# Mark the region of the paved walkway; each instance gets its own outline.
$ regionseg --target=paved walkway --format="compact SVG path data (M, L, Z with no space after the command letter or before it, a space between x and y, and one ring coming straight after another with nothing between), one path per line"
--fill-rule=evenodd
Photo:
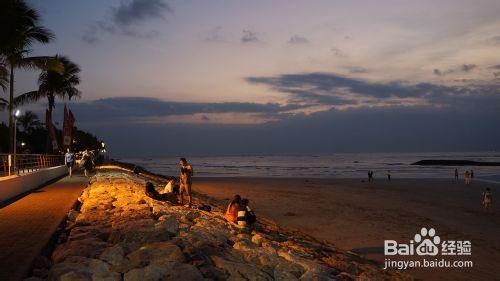
M88 179L79 175L75 175L71 178L67 177L35 191L24 197L0 209L0 280L21 280L26 277L34 259L43 249L47 244L53 234L88 183Z

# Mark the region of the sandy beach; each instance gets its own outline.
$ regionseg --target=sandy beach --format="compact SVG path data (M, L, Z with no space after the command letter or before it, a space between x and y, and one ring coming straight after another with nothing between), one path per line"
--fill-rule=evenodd
M461 181L438 179L396 179L390 182L378 178L373 184L360 179L294 179L272 178L196 178L193 187L196 192L200 192L220 200L229 200L235 193L248 198L257 215L272 219L282 226L300 230L318 239L328 241L343 249L350 250L380 262L384 262L383 241L391 239L406 244L422 227L435 228L442 240L470 240L472 244L472 255L462 259L474 261L474 267L459 269L427 268L410 269L406 271L418 279L429 280L493 280L500 276L500 270L496 263L500 253L500 226L498 216L500 212L499 205L494 201L492 214L483 213L481 202L482 191L487 187L492 188L493 197L500 193L500 184L476 181L467 186Z

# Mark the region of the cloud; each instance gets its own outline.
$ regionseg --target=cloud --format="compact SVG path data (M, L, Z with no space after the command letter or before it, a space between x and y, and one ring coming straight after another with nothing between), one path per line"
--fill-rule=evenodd
M500 34L499 36L495 36L490 38L486 40L486 43L493 45L499 45L500 43Z
M288 105L281 105L273 103L262 104L254 103L240 103L236 102L214 103L178 102L164 101L159 99L144 97L116 97L72 104L72 107L79 116L83 116L85 120L96 122L104 120L108 122L124 121L132 123L174 123L180 121L194 123L198 121L208 121L212 123L243 123L243 117L260 122L265 122L278 119L281 116L286 116L289 111L304 109L307 106L290 104Z
M445 70L435 69L433 71L434 74L438 76L442 76L457 73L466 73L470 72L474 69L478 67L476 64L464 64L455 68Z
M486 110L500 110L500 89L498 81L482 82L473 81L464 86L451 86L429 83L422 83L412 84L401 81L373 82L332 73L317 73L282 74L278 76L264 77L246 77L248 83L266 85L275 91L290 95L289 102L298 104L319 105L331 105L338 108L384 107L391 106L416 106L439 107L454 107L463 109L472 106L480 107Z
M141 22L152 19L164 19L164 14L167 12L171 12L172 10L168 3L161 0L133 0L129 2L122 2L118 7L114 7L111 9L113 22L117 23L119 25L128 25Z
M488 67L491 69L499 69L500 71L500 64L496 65L495 65Z
M224 39L221 33L222 29L222 26L217 26L215 27L210 29L207 33L208 34L203 35L203 41L210 42L223 42L224 40Z
M175 155L282 154L290 153L297 154L311 154L353 152L392 152L453 151L476 151L485 150L494 151L500 149L500 132L497 128L500 121L500 112L483 112L479 109L463 112L450 108L394 107L362 108L345 111L334 109L310 115L298 115L276 122L261 124L245 124L241 125L200 123L196 124L176 123L162 124L154 123L144 124L117 122L109 124L96 122L82 124L86 119L75 113L78 127L93 132L106 141L113 156L124 157L128 156L147 157L152 156Z
M141 30L141 24L153 20L165 20L165 14L172 11L171 6L162 0L133 0L131 1L122 1L119 6L110 8L110 12L107 19L96 21L88 26L82 37L83 41L89 44L94 44L100 41L100 33L106 33L116 35L138 38L147 38L149 39L158 37L161 33L156 30L151 30L145 31Z
M241 39L242 44L243 43L247 43L258 42L259 40L256 33L250 30L243 30L243 35Z
M369 70L363 67L355 66L351 66L353 67L347 67L347 69L348 69L350 73L367 73L368 71Z
M307 38L297 35L292 35L288 41L289 44L305 44L309 43L309 40Z
M333 52L335 56L342 58L346 58L347 56L347 54L343 51L340 49L336 47L333 47L329 50L332 52Z

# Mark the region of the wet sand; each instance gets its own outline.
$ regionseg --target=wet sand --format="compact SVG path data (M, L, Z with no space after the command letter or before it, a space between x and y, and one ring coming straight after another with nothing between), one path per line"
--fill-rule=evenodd
M472 244L472 255L458 257L463 260L472 260L474 264L473 268L456 269L428 268L411 269L407 272L419 279L430 280L497 280L500 275L498 264L500 257L500 207L496 201L500 192L500 184L475 181L467 187L462 181L435 179L396 179L391 182L379 179L372 183L357 179L315 179L241 178L195 178L193 185L194 191L206 194L220 200L228 200L236 193L250 199L251 205L257 214L272 219L282 226L298 229L318 239L330 242L341 248L356 252L368 258L384 263L383 246L384 240L395 240L401 243L407 243L422 227L435 228L442 240L470 240ZM494 199L492 214L483 213L481 202L481 193L487 187L491 187Z

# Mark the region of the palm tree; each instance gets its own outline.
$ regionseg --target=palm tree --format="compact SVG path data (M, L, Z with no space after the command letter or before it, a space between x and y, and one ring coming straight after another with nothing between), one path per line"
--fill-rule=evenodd
M0 58L0 87L4 93L5 91L6 93L8 81L8 71L1 57ZM0 97L0 110L2 110L7 106L8 102L6 99Z
M12 113L14 108L14 71L17 67L29 70L36 69L60 69L60 67L52 57L43 56L33 57L28 56L31 50L30 47L37 42L45 44L52 40L54 36L49 30L39 25L39 15L37 11L29 7L24 0L3 0L0 12L0 56L9 75L9 99L7 103L9 114L10 150L13 151L13 140L14 130Z
M40 90L26 93L15 98L14 105L22 105L31 102L35 102L43 98L47 98L48 102L48 109L51 114L55 104L56 96L63 99L67 98L70 100L74 97L80 97L81 94L77 87L80 82L80 78L79 76L80 70L79 66L64 56L57 55L54 57L63 67L62 73L51 70L46 70L41 73L38 80L39 84L39 89Z
M25 113L18 118L19 122L21 126L25 132L30 133L34 128L38 127L42 124L41 123L37 115L32 111L26 111Z

